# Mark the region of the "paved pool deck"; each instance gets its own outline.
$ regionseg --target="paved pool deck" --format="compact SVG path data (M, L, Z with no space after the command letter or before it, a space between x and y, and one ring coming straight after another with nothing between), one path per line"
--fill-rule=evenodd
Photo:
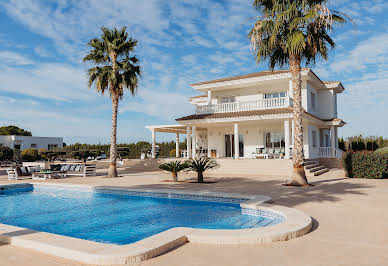
M310 215L314 219L313 230L309 234L292 240L261 245L209 245L189 243L168 253L141 263L137 265L250 265L388 265L388 180L349 179L345 177L342 170L333 170L318 177L311 177L310 181L315 187L302 188L286 187L281 185L288 178L281 176L269 176L210 174L208 180L216 183L200 184L185 182L174 183L165 181L170 179L170 175L157 171L144 173L140 172L133 173L122 171L121 177L114 179L105 178L101 176L84 178L74 177L58 180L47 180L42 182L119 186L139 188L164 188L188 190L200 190L246 194L261 194L271 196L275 204L299 209ZM79 263L8 245L0 245L0 266L17 265L83 265ZM5 176L0 176L0 184L17 183L14 181L8 181ZM182 179L188 179L194 176L190 174L183 174ZM28 180L27 182L41 182ZM27 181L16 181L20 183Z

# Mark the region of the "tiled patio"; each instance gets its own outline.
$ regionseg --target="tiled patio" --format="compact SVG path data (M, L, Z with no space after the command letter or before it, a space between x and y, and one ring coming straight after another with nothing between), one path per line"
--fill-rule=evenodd
M276 204L297 208L312 216L314 220L313 231L302 237L288 241L262 245L202 245L189 243L173 251L140 264L143 265L321 265L388 265L388 222L387 204L388 200L388 180L366 180L345 178L342 170L333 170L323 175L309 180L316 186L308 188L299 188L285 187L281 185L288 177L278 176L226 175L211 174L209 178L216 183L200 184L181 182L176 184L165 181L170 179L170 175L156 171L145 173L128 171L116 179L110 179L99 176L86 178L77 177L58 180L49 180L48 182L59 182L117 186L125 186L139 188L167 188L253 194L262 194L271 196ZM80 265L82 264L7 245L0 245L1 265ZM0 184L11 183L5 176L0 176ZM181 176L187 179L193 175Z

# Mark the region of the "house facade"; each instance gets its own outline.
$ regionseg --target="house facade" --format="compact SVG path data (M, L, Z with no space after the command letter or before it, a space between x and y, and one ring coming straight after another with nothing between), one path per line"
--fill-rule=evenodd
M45 149L50 150L56 148L63 148L63 138L59 137L45 137L27 136L5 135L0 137L0 146L8 147L14 149L23 150L32 148L33 149Z
M231 157L236 159L241 158L281 158L288 159L292 158L293 140L293 126L292 115L293 98L291 76L289 70L280 70L276 71L267 71L196 83L190 85L201 94L188 100L195 108L194 114L176 119L178 125L156 126L148 126L152 133L153 139L153 148L155 144L155 137L157 132L168 132L176 134L178 144L180 134L186 134L187 140L187 149L184 153L184 157L205 156L220 158ZM338 117L337 108L337 95L343 92L344 88L340 81L322 81L311 69L305 68L302 72L303 133L305 158L309 159L322 158L340 158L342 153L338 148L338 127L342 127L345 123ZM177 156L182 155L177 144Z

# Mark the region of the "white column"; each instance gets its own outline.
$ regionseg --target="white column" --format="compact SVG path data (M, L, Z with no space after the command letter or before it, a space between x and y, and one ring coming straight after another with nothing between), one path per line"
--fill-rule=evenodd
M190 159L191 157L191 127L189 126L187 126L187 149L186 147L187 151L187 158Z
M196 158L197 156L196 147L197 137L196 126L193 126L192 129L192 158Z
M180 157L179 142L179 133L176 133L176 158L179 158Z
M207 101L207 105L211 105L212 97L212 91L210 90L208 90Z
M335 146L336 148L335 143L336 139L335 132L335 126L331 126L330 141L331 141L332 157L335 157Z
M238 125L236 122L234 125L234 159L238 159L239 157L239 134Z
M155 129L152 129L152 151L151 149L152 158L155 159L156 157L156 142Z
M290 129L289 120L285 120L284 123L284 128L285 146L285 159L290 159Z

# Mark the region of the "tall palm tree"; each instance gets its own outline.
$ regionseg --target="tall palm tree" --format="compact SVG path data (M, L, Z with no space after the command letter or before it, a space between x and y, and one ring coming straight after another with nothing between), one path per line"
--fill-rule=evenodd
M125 26L121 29L110 29L102 27L102 33L101 37L90 40L88 44L91 48L89 54L84 57L83 62L89 62L95 66L88 70L89 87L95 84L96 90L102 94L108 91L112 101L112 125L110 149L110 164L108 173L108 177L117 177L116 161L117 157L116 137L117 135L117 116L119 100L123 99L124 93L124 89L128 89L131 94L135 95L141 75L141 67L138 65L139 61L137 57L132 54L137 44L137 41L129 37Z
M263 59L268 61L271 71L277 66L282 67L288 63L291 74L293 89L293 108L294 132L293 165L293 170L292 179L286 183L289 185L302 186L308 184L303 165L304 161L303 142L302 115L303 114L301 90L301 63L315 63L316 58L321 57L327 61L329 47L334 48L335 44L333 40L328 33L335 24L342 24L346 22L349 17L342 13L328 9L325 5L328 0L254 0L253 7L262 14L255 23L249 34L252 47L255 52L257 64Z

